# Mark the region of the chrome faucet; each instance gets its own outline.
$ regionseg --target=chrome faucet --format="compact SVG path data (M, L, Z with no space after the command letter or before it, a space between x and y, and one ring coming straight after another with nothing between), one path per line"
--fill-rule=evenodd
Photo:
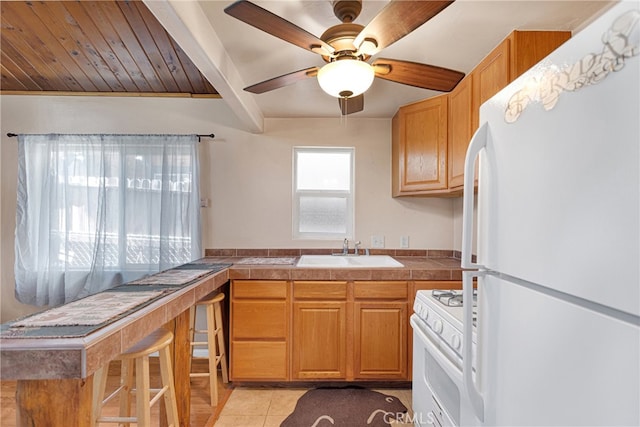
M346 255L348 254L349 246L348 248L349 242L347 238L345 238L343 242L343 248L342 255Z
M354 255L359 255L360 248L361 244L361 241L356 241L355 244Z

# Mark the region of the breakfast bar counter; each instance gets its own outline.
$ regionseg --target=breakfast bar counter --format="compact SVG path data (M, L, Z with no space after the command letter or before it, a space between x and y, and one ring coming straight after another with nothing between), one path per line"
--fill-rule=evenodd
M156 329L163 326L173 331L174 335L173 357L180 426L189 427L190 388L189 381L190 362L189 309L200 299L222 287L229 279L229 269L223 268L166 294L114 321L83 336L70 337L63 334L53 335L45 337L10 336L5 329L0 337L0 379L5 380L17 380L16 399L17 426L44 425L66 427L82 427L91 425L92 390L93 374L98 368L111 360ZM162 416L160 424L165 425Z

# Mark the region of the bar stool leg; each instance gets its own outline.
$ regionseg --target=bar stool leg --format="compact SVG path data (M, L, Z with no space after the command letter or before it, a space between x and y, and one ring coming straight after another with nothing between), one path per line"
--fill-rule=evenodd
M223 382L228 384L228 370L227 365L226 352L222 319L221 307L220 302L215 302L215 317L216 331L215 335L217 338L219 351L216 352L217 357L216 366L218 361L220 362L222 374ZM215 343L214 346L215 349Z
M137 425L140 427L149 427L151 418L150 411L150 401L149 358L147 355L138 358L135 360L136 368L136 400L137 416L138 420Z
M177 401L175 392L173 370L171 364L171 356L169 347L165 347L159 351L159 358L162 382L163 384L168 386L167 392L164 395L167 418L169 427L179 427L178 416Z
M119 417L127 417L131 416L131 398L134 380L134 363L133 359L123 359L121 362L121 369L120 384L122 388L120 391L119 404ZM131 423L124 423L123 426L129 427Z
M107 380L108 374L109 362L96 371L93 376L93 385L92 408L92 426L97 426L97 419L99 418L102 407L102 401Z
M208 351L209 355L208 360L210 394L211 406L216 406L218 401L217 376L217 355L215 339L216 321L214 315L214 304L207 304L206 307L207 329L207 335Z

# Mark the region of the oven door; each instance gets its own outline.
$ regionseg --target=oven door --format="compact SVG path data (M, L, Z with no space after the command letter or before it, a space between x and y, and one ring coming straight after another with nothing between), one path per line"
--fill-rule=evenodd
M415 313L410 320L413 330L413 390L412 388L414 419L415 425L420 427L433 426L439 427L444 426L480 425L470 409L463 386L462 361Z

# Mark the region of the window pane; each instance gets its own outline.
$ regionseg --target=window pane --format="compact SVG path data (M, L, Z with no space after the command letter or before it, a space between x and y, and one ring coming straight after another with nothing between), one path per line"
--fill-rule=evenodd
M342 197L323 197L301 196L300 201L299 228L299 233L322 233L339 234L344 235L347 231L346 227L347 221L347 199Z
M297 186L297 190L350 190L351 168L351 152L310 152L297 151L297 175L296 180Z

